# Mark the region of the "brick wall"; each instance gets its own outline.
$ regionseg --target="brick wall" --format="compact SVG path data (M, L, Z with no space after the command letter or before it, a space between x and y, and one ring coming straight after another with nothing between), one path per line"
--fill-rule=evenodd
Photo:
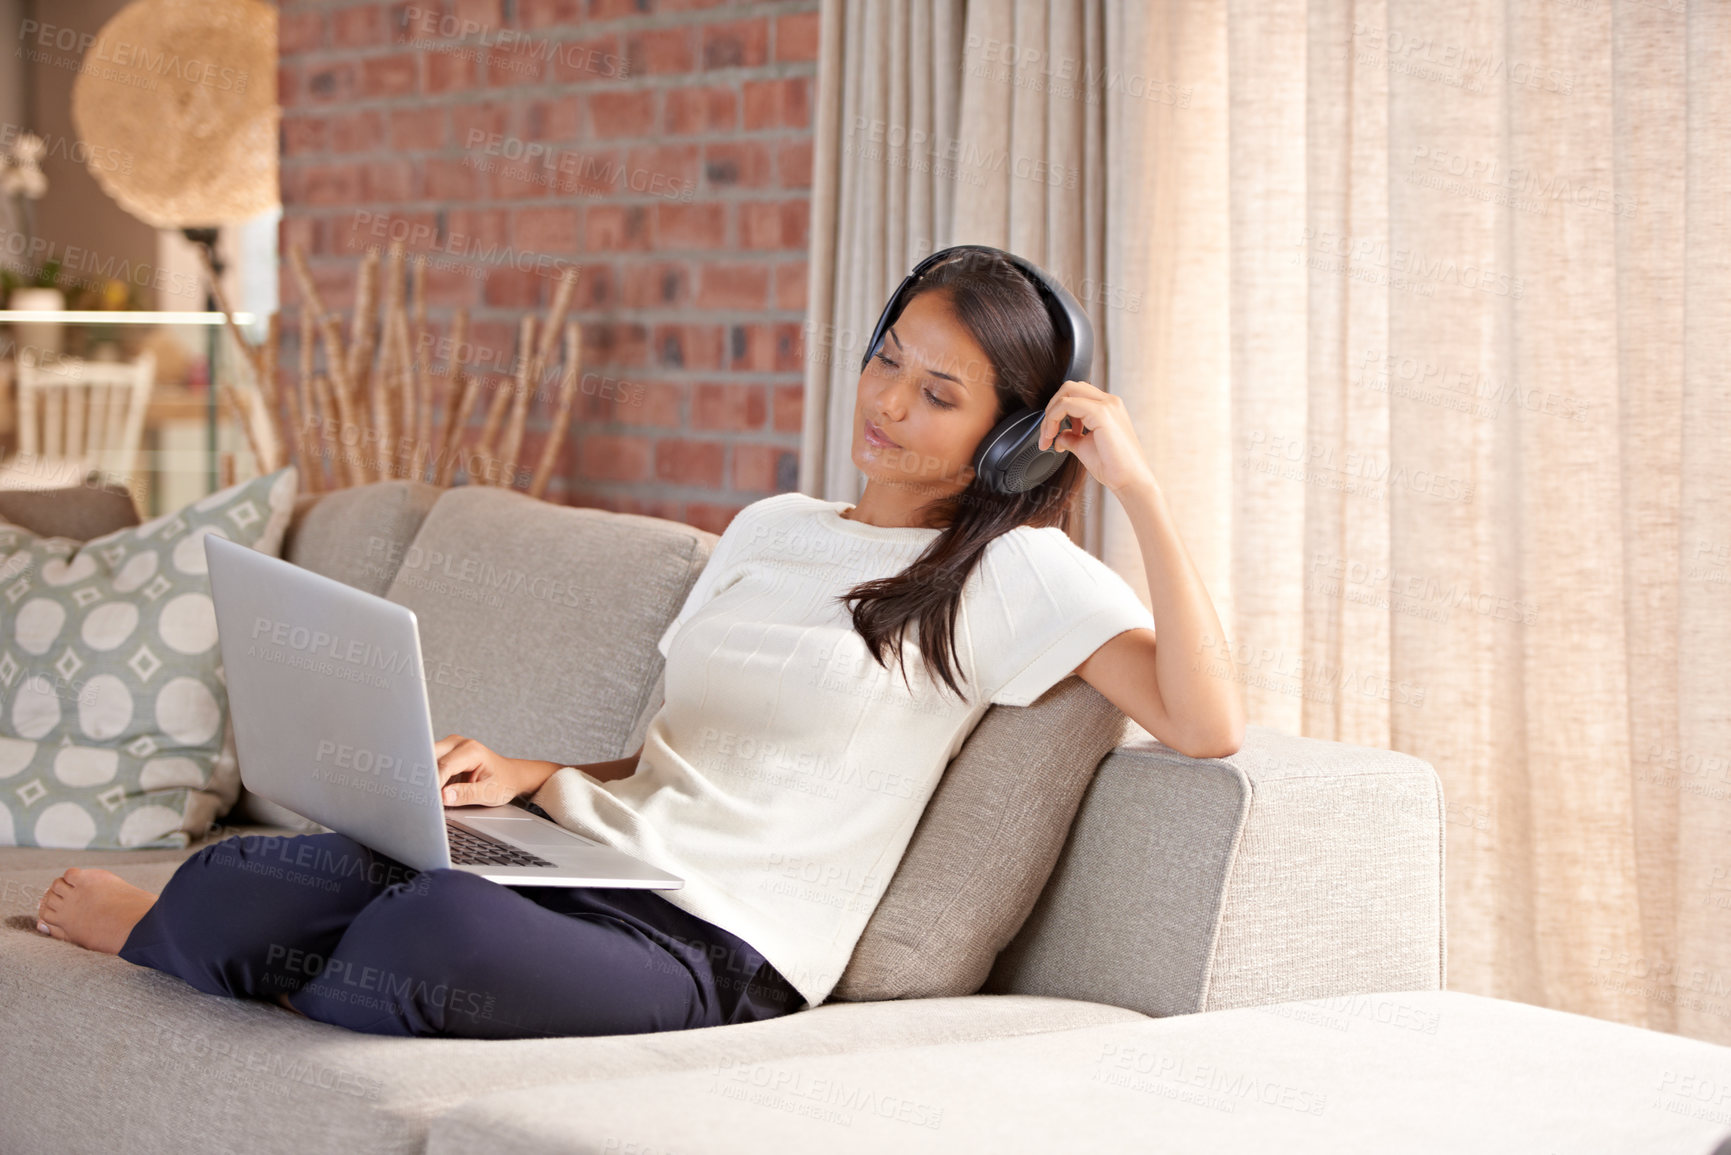
M817 0L731 3L661 0L433 0L353 3L282 0L280 24L285 335L292 341L300 296L285 259L289 244L303 244L328 307L348 308L360 252L399 239L428 256L430 317L441 335L458 305L471 310L476 362L509 366L520 316L531 310L543 319L563 267L580 268L572 318L582 323L584 380L547 497L553 501L674 518L718 532L740 507L796 485L802 390L801 332L806 296L813 81L818 42ZM531 408L524 459L537 459L553 406L544 388Z

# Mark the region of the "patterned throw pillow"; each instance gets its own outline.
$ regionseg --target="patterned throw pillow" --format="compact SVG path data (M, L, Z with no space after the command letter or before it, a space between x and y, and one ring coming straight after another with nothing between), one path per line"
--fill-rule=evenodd
M88 848L184 847L232 804L240 787L202 537L213 533L278 557L296 496L299 474L289 466L199 499L182 510L85 542L39 537L14 524L0 525L0 845Z

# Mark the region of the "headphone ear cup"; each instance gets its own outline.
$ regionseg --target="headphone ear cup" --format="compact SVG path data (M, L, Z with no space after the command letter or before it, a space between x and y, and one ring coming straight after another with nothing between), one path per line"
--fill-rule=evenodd
M1045 413L1044 408L1026 408L1001 420L982 441L976 452L973 465L980 481L991 491L1002 494L1024 493L1040 484L1061 466L1067 451L1054 448L1042 450L1038 447L1040 427Z

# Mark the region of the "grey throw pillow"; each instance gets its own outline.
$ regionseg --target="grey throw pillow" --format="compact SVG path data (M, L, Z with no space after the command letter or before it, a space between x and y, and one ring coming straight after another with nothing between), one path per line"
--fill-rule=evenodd
M297 492L297 472L290 466L201 498L179 511L78 544L66 538L42 538L16 525L0 525L0 829L0 845L94 848L183 847L233 803L239 785L202 538L212 533L277 556Z
M1055 866L1084 793L1101 759L1126 740L1128 721L1116 707L1080 678L1070 675L1028 707L991 706L946 769L831 998L842 1002L971 995L982 987L995 960L1023 925Z

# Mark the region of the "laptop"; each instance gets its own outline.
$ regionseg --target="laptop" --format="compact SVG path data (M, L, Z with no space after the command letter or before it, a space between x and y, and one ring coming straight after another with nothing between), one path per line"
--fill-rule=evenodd
M507 885L679 889L684 880L513 804L445 808L441 796L416 615L409 608L211 533L203 538L241 777L249 790L420 871L452 867Z

